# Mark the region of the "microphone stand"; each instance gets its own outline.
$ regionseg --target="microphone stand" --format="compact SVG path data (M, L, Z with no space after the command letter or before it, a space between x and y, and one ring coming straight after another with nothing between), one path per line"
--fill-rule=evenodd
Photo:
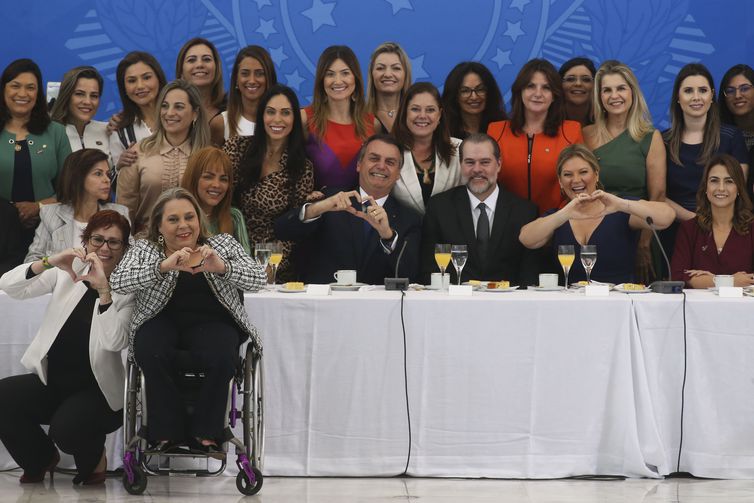
M649 286L654 292L666 294L678 293L682 293L685 283L682 281L672 281L672 273L669 259L661 242L658 235L651 216L646 216L646 222L652 232L664 258L668 271L668 281L655 281Z

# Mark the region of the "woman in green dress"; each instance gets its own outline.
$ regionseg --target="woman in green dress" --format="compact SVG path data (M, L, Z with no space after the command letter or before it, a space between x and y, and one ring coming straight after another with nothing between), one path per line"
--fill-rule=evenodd
M653 127L649 111L634 74L629 67L615 60L603 62L596 75L593 96L594 124L583 128L583 134L586 145L594 152L600 163L601 180L606 190L621 197L664 202L666 187L666 152L660 132ZM651 231L642 231L637 252L637 279L647 283L653 275L651 244Z
M215 147L205 147L193 154L189 159L183 177L181 186L193 194L199 203L206 217L207 229L209 236L224 233L232 235L242 246L246 252L250 254L250 245L246 227L242 213L236 208L231 206L233 180L232 175L232 164L228 157L222 150Z

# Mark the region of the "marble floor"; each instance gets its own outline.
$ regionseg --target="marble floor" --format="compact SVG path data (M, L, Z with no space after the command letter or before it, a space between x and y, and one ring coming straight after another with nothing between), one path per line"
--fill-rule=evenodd
M685 478L658 480L643 479L603 481L569 479L528 481L512 480L379 478L297 478L267 477L259 494L251 497L244 497L236 490L234 478L225 476L200 479L180 477L162 477L150 478L146 492L141 496L131 496L124 490L119 477L113 474L102 487L72 487L70 475L57 473L53 484L47 478L43 483L21 486L18 482L20 471L0 473L0 503L95 502L117 502L148 501L157 503L168 501L211 503L218 502L254 501L266 503L389 503L401 502L424 503L477 503L496 502L559 503L563 502L596 503L660 502L691 503L723 502L728 503L749 503L754 501L754 481L712 480Z

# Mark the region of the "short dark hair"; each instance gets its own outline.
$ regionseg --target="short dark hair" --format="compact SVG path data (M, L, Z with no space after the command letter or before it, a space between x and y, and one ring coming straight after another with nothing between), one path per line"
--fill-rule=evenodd
M593 79L596 74L596 68L593 61L588 58L583 56L579 56L568 60L561 65L558 72L562 78L571 69L577 66L585 66L591 74Z
M38 135L44 133L51 121L48 114L47 105L43 88L43 79L38 65L30 59L24 58L15 60L8 65L4 70L0 79L0 92L4 94L6 85L12 80L22 73L30 73L34 75L37 81L37 88L36 101L30 115L30 118L26 126L30 133ZM9 110L4 98L0 98L0 130L4 129L7 122L11 118Z
M77 210L84 197L84 184L86 177L91 169L98 163L103 161L108 162L108 155L98 149L90 148L85 148L70 154L65 160L57 181L56 192L58 202L71 205Z
M395 147L399 153L399 169L402 168L403 162L403 148L392 135L384 133L377 133L367 138L362 145L359 151L357 159L358 159L358 163L361 163L365 155L367 149L370 144L375 141L379 141Z
M124 251L129 245L129 239L131 227L128 219L116 211L107 209L96 212L89 220L81 236L82 243L88 242L95 230L102 228L116 227L121 231Z
M501 153L499 144L492 137L485 133L479 133L473 133L468 135L461 143L459 147L459 159L463 162L463 147L468 143L472 143L479 144L489 142L493 148L493 155L499 163L501 159Z
M122 127L131 126L137 118L144 119L138 106L127 96L125 89L125 74L128 68L133 65L141 62L150 67L159 81L158 96L160 91L167 83L164 71L155 57L149 53L141 51L134 51L127 54L119 63L116 70L116 80L123 109Z

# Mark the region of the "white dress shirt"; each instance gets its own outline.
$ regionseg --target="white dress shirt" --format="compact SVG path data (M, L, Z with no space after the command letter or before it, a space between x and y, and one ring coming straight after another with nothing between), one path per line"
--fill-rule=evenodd
M492 231L495 210L498 196L499 196L499 186L496 185L494 191L483 201L479 200L467 187L467 192L469 196L470 204L472 214L474 231L476 234L477 225L480 214L480 210L477 206L481 203L484 202L486 206L486 211L488 216L490 233Z

